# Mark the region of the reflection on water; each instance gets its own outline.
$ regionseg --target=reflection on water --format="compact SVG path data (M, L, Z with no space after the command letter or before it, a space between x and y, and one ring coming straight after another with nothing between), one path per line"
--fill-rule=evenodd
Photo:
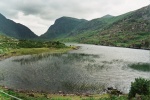
M121 56L119 60L119 55L108 58L107 54L114 55L109 52L108 54L108 50L102 51L100 50L109 49L110 49L112 53L116 52L118 49L114 49L99 46L95 47L92 46L93 50L96 50L96 52L90 52L91 46L86 46L82 46L79 50L64 54L46 54L27 56L13 57L0 62L0 83L1 85L5 85L11 88L18 89L32 90L39 91L56 92L60 91L69 92L89 92L93 93L96 92L98 93L103 91L105 87L111 86L120 90L124 92L128 92L129 91L130 83L137 77L142 77L150 79L150 73L136 70L130 68L130 67L127 66L131 64L136 60L130 61L132 60L126 60L126 55L123 60ZM144 60L142 57L142 60L138 60L138 62L145 62L145 60L149 61L148 60L144 58ZM142 50L142 55L144 54ZM129 51L132 52L132 50ZM133 58L132 55L131 58ZM123 51L126 52L128 51Z

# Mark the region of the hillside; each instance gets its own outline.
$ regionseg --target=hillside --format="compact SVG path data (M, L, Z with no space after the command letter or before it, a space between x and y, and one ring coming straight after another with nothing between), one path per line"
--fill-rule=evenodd
M0 15L0 34L2 34L12 37L19 39L30 39L37 38L37 35L36 35L27 27L21 24L17 23L15 23L15 22L11 20L6 18L6 17L1 14Z
M150 6L146 6L148 7L145 7L130 13L126 16L110 25L98 33L94 34L90 37L86 37L86 38L81 40L80 42L88 43L92 43L104 45L121 46L125 47L138 48L144 48L150 49L150 20L149 22L150 16Z
M64 38L68 37L73 36L84 33L84 32L96 30L96 29L99 30L108 24L112 22L106 21L112 18L114 17L110 15L105 15L107 16L104 16L101 18L94 19L89 21L83 19L79 19L68 17L62 17L58 19L57 18L55 22L53 26L52 24L48 30L46 30L48 31L39 37L43 39L48 39L52 40L58 38L56 39L60 38Z

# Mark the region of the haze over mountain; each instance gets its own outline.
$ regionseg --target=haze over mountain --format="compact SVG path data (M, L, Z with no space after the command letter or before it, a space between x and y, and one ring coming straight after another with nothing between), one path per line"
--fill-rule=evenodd
M32 32L29 28L19 23L17 23L11 20L6 18L6 17L1 14L0 15L0 34L2 34L12 37L19 39L30 39L37 38L37 35Z

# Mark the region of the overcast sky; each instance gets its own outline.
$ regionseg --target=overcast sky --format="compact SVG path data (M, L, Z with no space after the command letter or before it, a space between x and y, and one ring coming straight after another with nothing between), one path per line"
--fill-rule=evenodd
M50 25L52 25L57 18L64 16L66 16L78 18L83 18L89 20L93 19L94 18L98 18L108 14L116 16L124 13L138 9L144 6L146 6L150 4L150 0L0 0L0 13L4 15L6 17L13 20L18 23L21 23L25 25L31 29L35 34L40 35L46 32Z

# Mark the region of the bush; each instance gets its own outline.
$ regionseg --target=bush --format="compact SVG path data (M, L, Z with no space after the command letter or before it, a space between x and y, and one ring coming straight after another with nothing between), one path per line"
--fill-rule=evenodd
M142 94L141 99L142 100L149 100L150 99L150 95L144 96Z
M149 95L150 93L150 81L143 78L136 78L134 83L133 81L131 84L131 86L128 97L129 99L133 97L135 97L136 94L141 95Z

